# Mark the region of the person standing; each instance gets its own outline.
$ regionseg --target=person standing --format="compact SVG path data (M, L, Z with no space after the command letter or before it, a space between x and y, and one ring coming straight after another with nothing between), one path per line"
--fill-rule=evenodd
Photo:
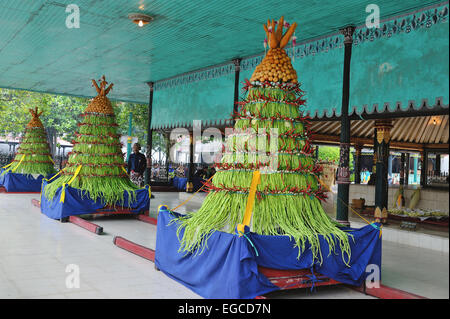
M146 158L144 154L140 153L141 147L139 143L135 143L133 146L133 153L129 157L127 171L130 176L131 181L137 185L141 187L143 186L144 179L143 177L145 172L146 166L147 168Z

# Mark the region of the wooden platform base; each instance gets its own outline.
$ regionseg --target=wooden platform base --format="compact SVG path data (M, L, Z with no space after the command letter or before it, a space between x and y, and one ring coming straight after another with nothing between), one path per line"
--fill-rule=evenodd
M380 288L365 288L364 286L360 287L348 286L350 288L365 294L368 295L373 296L380 299L428 299L428 298L407 292L399 289L393 288L380 284Z
M147 216L146 216L132 212L130 210L123 208L117 208L107 207L97 211L90 214L82 214L85 216L87 215L95 217L99 217L116 215L123 216L137 216L138 220L139 218L151 223L153 219ZM85 219L78 216L68 216L70 217L61 218L60 221L63 222L69 222L74 224L96 234L101 235L103 232L103 227L100 226ZM33 206L40 208L40 201L36 199L30 199ZM147 221L146 217L150 220Z
M40 192L8 192L5 187L1 186L0 189L0 193L15 194L40 194Z
M69 216L68 219L68 221L98 235L101 235L103 232L103 227L85 220L79 217L75 216Z
M155 251L154 250L138 244L119 236L115 236L113 240L114 245L116 245L116 246L132 253L148 260L154 262L155 255Z
M314 284L314 287L320 286L337 285L341 284L341 283L318 273L314 273L314 279L312 275L311 270L307 269L295 270L281 270L273 269L262 267L258 267L260 273L264 274L273 284L277 286L282 290L302 288L311 288Z
M310 269L296 270L278 270L261 267L259 267L259 271L267 277L275 285L279 287L283 290L301 288L309 288L313 286L337 285L341 283L315 272L315 281L313 282ZM113 242L116 246L148 260L154 262L155 254L154 250L138 244L119 236L113 238ZM257 299L266 298L262 296L258 296Z
M155 225L157 225L157 219L156 219L152 217L150 217L146 215L139 214L138 216L137 214L137 219L143 222Z

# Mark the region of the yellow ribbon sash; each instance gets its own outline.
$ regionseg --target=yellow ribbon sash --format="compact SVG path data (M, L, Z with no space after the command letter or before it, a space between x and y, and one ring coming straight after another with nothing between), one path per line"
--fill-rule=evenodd
M8 165L1 167L5 169L12 165L14 162L12 162L8 164L6 164Z
M249 194L246 206L244 215L243 222L237 226L237 229L240 237L241 236L245 233L245 226L249 226L251 220L253 208L255 200L256 190L261 178L260 173L260 171L254 171L253 174L249 192Z
M61 169L60 171L59 171L53 176L49 179L46 181L50 181L60 174L62 171Z
M76 170L73 176L69 181L68 183L64 183L63 186L61 195L60 200L61 203L64 203L65 197L65 189L66 185L70 185L72 183L79 173L82 167L82 165L79 165Z
M12 170L10 171L15 172L20 165L24 159L25 158L25 154L23 154L23 155L17 166L12 169Z

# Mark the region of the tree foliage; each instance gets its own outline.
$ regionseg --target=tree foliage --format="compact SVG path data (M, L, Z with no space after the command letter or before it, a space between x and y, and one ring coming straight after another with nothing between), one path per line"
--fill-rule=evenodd
M319 148L319 152L318 157L320 161L334 162L339 165L340 149L338 146L332 146L320 145ZM349 161L349 167L352 172L353 168L353 154L351 151L349 155L350 156Z
M74 134L77 129L77 123L81 121L80 115L88 105L90 100L89 98L57 95L19 90L4 89L0 89L0 135L6 136L10 134L14 137L20 136L24 131L26 125L30 119L28 109L36 107L43 111L41 118L44 126L47 130L49 135L49 140L53 137L59 137L70 142L74 139ZM148 109L147 105L114 101L112 103L118 125L118 133L124 135L128 135L128 116L131 111L133 115L133 130L132 135L138 137L139 143L146 145L147 128L148 126L147 121ZM154 149L160 147L159 144L163 144L159 137L154 135Z
M65 139L69 141L73 139L79 117L86 106L89 100L86 98L73 97L33 92L17 90L4 89L0 89L0 135L12 134L14 137L23 134L24 129L30 118L28 109L37 107L44 112L42 113L41 120L50 135L54 135Z

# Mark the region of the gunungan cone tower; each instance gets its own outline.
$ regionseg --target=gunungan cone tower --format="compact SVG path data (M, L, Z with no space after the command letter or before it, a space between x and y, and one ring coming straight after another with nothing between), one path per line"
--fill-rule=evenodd
M55 173L54 164L52 159L45 129L39 117L42 115L43 111L39 111L37 107L34 109L29 109L32 116L31 121L26 125L25 133L18 148L14 159L11 165L2 173L10 172L22 174L39 175L48 176Z
M111 103L107 96L114 84L107 83L104 76L98 82L91 80L98 94L92 99L82 115L83 121L78 124L79 128L75 135L73 151L69 155L68 164L59 178L46 186L44 195L49 199L53 198L58 188L67 183L76 175L70 186L81 190L92 200L100 200L106 205L120 205L124 198L124 191L128 192L131 199L135 198L134 191L140 188L131 182L124 168L124 159L121 150L120 136L117 132L117 124Z
M291 60L284 49L296 27L294 22L283 35L283 17L276 26L273 20L264 25L270 48L263 60L256 68L249 82L245 85L246 97L240 104L240 109L235 118L234 132L227 137L224 153L220 163L216 165L217 172L208 186L209 193L199 210L178 219L179 224L178 234L181 239L181 251L190 252L201 252L206 246L207 239L212 232L217 230L234 233L237 227L243 220L254 171L260 171L260 181L257 185L250 228L252 232L265 235L285 235L291 237L299 249L299 255L309 246L316 260L322 260L318 235L323 235L332 251L339 244L345 262L351 259L348 237L324 212L320 201L326 198L319 179L321 167L315 163L310 144L311 135L308 118L304 116L300 108L305 102L304 95L298 83L297 74L292 65ZM275 152L267 153L268 146L275 142ZM276 159L276 167L270 167L270 156ZM271 135L271 131L277 131L277 136Z

